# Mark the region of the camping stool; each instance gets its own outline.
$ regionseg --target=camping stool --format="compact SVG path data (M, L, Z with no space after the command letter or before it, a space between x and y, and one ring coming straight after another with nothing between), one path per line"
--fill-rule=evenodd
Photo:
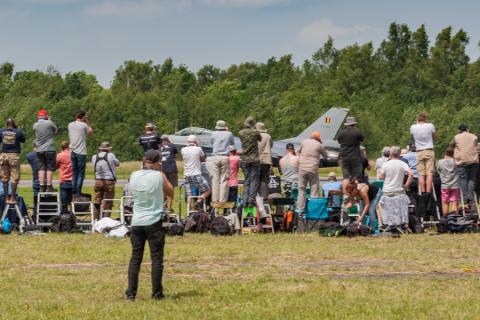
M193 212L199 211L197 210L193 210L192 212L191 206L192 200L202 200L202 208L204 212L207 212L206 201L206 200L204 197L200 196L188 196L187 198L186 215L187 219Z
M127 201L129 201L133 202L133 196L122 196L120 200L120 222L123 224L128 225L126 221L127 219L125 218L130 218L133 216L133 212L131 213L126 213L125 209ZM129 219L130 221L131 223L131 219Z
M36 224L42 226L50 226L52 223L48 220L55 216L60 216L61 212L60 196L58 192L38 192L37 197ZM39 219L42 217L46 217L44 220Z
M225 212L228 212L228 215L236 213L234 211L236 204L235 202L211 202L210 207L213 208L214 217L220 215L219 212L220 209L223 209L225 215Z
M72 213L76 218L76 222L77 226L82 226L90 227L93 233L94 215L94 207L92 202L90 201L74 201L71 203ZM86 220L86 217L90 217L90 221Z
M113 213L118 213L120 217L121 213L121 199L102 199L100 206L100 210L99 217L101 219L103 218L105 213L109 213L111 218ZM104 204L108 202L111 202L112 204L112 209L104 209ZM117 203L119 207L118 209L113 209L116 205Z

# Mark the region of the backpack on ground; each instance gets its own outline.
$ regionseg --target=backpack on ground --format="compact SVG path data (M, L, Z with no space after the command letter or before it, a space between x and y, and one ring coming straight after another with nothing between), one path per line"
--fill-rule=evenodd
M232 235L232 230L228 221L225 217L221 216L216 216L213 220L210 225L210 232L214 235Z
M184 232L184 227L182 224L178 223L171 223L167 228L167 235L172 236L183 236Z
M346 228L346 232L347 236L351 237L358 236L368 236L372 233L370 228L364 225L356 223L352 223Z
M93 229L95 232L102 233L109 237L121 238L129 235L130 231L126 226L119 221L109 217L106 217L94 222Z
M51 218L49 221L51 223L50 230L52 232L56 232L71 233L75 231L76 229L76 219L74 215L70 212L67 212Z
M460 215L450 214L446 218L442 218L437 225L437 229L438 233L465 233L476 232L478 231L478 227L475 222L474 218L470 216L465 217Z
M319 234L323 236L332 237L337 237L345 233L345 228L340 225L340 223L336 222L320 222L318 226Z
M193 213L187 218L184 230L186 232L195 232L202 233L207 231L208 230L209 222L209 214L203 211L199 211Z
M414 214L410 214L412 215L409 215L409 227L412 232L417 234L420 233L424 233L424 228L420 218Z

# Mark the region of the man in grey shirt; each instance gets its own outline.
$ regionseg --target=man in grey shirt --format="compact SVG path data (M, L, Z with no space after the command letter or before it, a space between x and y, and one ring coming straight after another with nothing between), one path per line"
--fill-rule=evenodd
M229 147L234 145L234 138L232 133L227 128L225 121L219 120L216 124L215 131L213 131L211 139L212 145L213 162L212 179L212 202L227 202L229 192L229 188L228 184L230 175L229 156L230 152Z
M95 193L94 204L94 219L98 220L100 216L100 208L103 199L114 199L115 195L116 169L120 164L120 162L112 152L111 153L112 148L109 142L102 142L99 148L99 153L98 153L92 157L92 162L95 174L95 182L94 189ZM103 209L108 211L111 210L113 204L110 200L103 203ZM104 216L108 217L110 216L110 212L105 212Z
M53 173L56 169L56 154L54 141L54 137L58 130L54 123L48 116L46 110L41 109L37 114L37 121L33 126L33 130L35 134L35 142L38 160L39 160L39 179L40 185L39 192L56 192L52 185L52 177ZM45 178L46 180L46 186L45 183Z
M87 159L87 142L86 144L87 135L90 135L94 132L89 123L88 117L84 111L81 110L77 112L75 121L69 123L68 128L71 152L72 170L73 174L72 179L72 187L73 197L76 198L80 195L83 184Z

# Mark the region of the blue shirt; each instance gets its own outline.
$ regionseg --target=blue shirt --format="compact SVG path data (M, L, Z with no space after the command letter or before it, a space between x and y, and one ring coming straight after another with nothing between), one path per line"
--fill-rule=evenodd
M405 159L406 159L410 168L413 172L413 176L418 179L418 175L416 167L417 166L416 157L416 152L409 151L409 152L402 157Z
M0 137L2 145L1 153L21 153L21 143L25 143L25 137L22 130L14 128L4 128L0 130Z
M212 134L211 138L212 146L212 154L215 155L229 155L230 153L229 147L234 145L234 139L233 134L229 131L224 130L220 130L218 131L213 131Z
M323 185L322 190L323 188L324 197L328 197L328 195L329 191L334 190L342 190L342 183L338 181L330 181L332 182L327 182L324 184ZM341 199L339 195L337 196L333 196L333 206L336 207L340 207L341 205Z
M159 171L151 170L140 170L132 173L129 180L130 190L133 196L133 209L132 226L148 226L156 223L162 219L163 211L164 194L163 191L163 177Z

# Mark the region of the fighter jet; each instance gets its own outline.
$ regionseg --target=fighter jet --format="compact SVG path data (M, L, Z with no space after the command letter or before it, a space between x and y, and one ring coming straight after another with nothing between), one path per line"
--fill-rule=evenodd
M335 138L346 117L349 110L342 108L332 107L296 137L274 141L272 149L272 160L274 166L278 166L279 161L285 154L287 143L291 143L298 149L302 141L310 137L311 132L316 131L320 132L322 142L327 149L328 159L321 159L321 167L329 167L338 166L339 150L340 146ZM172 135L169 135L169 139L177 148L181 148L187 145L187 137L190 135L195 135L204 151L208 156L212 151L211 135L213 130L195 127L189 127L181 130ZM235 136L235 145L236 149L241 151L241 143L239 138Z

